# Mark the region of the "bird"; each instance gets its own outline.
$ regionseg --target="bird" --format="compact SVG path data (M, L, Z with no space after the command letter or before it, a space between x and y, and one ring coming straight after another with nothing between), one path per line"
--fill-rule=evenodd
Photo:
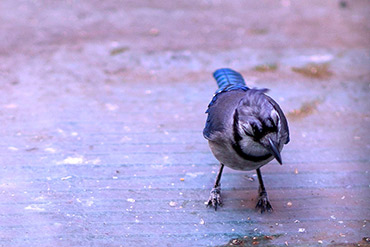
M256 209L262 213L274 211L268 199L266 189L264 185L260 168L275 158L282 165L281 151L284 145L290 142L288 122L281 108L272 98L267 95L268 89L248 88L240 72L227 68L222 68L217 70L212 74L218 85L218 88L213 97L206 110L207 118L203 133L204 138L208 141L209 146L216 159L220 162L220 166L215 183L210 193L210 197L206 203L207 207L214 207L217 211L217 207L223 205L221 194L221 184L220 182L224 166L237 170L246 171L256 170L259 182L258 197Z

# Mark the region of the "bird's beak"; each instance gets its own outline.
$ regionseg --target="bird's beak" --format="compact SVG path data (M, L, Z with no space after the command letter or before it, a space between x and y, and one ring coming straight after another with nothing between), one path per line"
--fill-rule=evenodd
M270 152L280 164L281 165L282 165L282 161L281 157L280 152L275 143L269 138L269 143L268 148Z

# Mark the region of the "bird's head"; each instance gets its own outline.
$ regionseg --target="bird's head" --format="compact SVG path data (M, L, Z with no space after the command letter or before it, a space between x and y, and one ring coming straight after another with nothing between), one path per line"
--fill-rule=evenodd
M238 108L238 131L241 138L245 140L249 140L249 147L253 149L270 153L282 165L282 161L280 153L282 146L280 134L280 127L281 129L280 118L278 112L269 104L260 101L255 104L248 102L248 105L244 105Z

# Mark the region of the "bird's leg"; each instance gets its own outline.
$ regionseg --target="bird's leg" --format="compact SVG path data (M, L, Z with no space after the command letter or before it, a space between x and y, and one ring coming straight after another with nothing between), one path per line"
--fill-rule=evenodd
M258 169L260 168L256 169L259 182L260 186L259 187L259 194L258 201L256 207L256 209L261 210L261 213L265 213L263 212L268 211L270 212L274 210L273 209L268 199L266 190L264 186L260 169Z
M221 191L221 186L220 182L224 166L223 164L219 164L221 165L218 173L216 179L215 184L212 190L211 190L209 199L207 203L207 207L211 207L212 205L216 211L218 206L222 206Z

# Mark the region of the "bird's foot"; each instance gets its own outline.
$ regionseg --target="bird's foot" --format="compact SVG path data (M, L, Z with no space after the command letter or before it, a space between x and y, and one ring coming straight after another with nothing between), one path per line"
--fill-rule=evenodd
M207 207L214 207L216 212L218 206L222 206L223 204L222 205L221 193L221 189L219 185L218 187L216 187L211 190L209 199L207 203Z
M267 194L266 192L261 192L259 198L258 197L258 202L256 206L256 209L261 211L261 213L264 213L265 211L272 212L273 210L273 209L268 199Z

